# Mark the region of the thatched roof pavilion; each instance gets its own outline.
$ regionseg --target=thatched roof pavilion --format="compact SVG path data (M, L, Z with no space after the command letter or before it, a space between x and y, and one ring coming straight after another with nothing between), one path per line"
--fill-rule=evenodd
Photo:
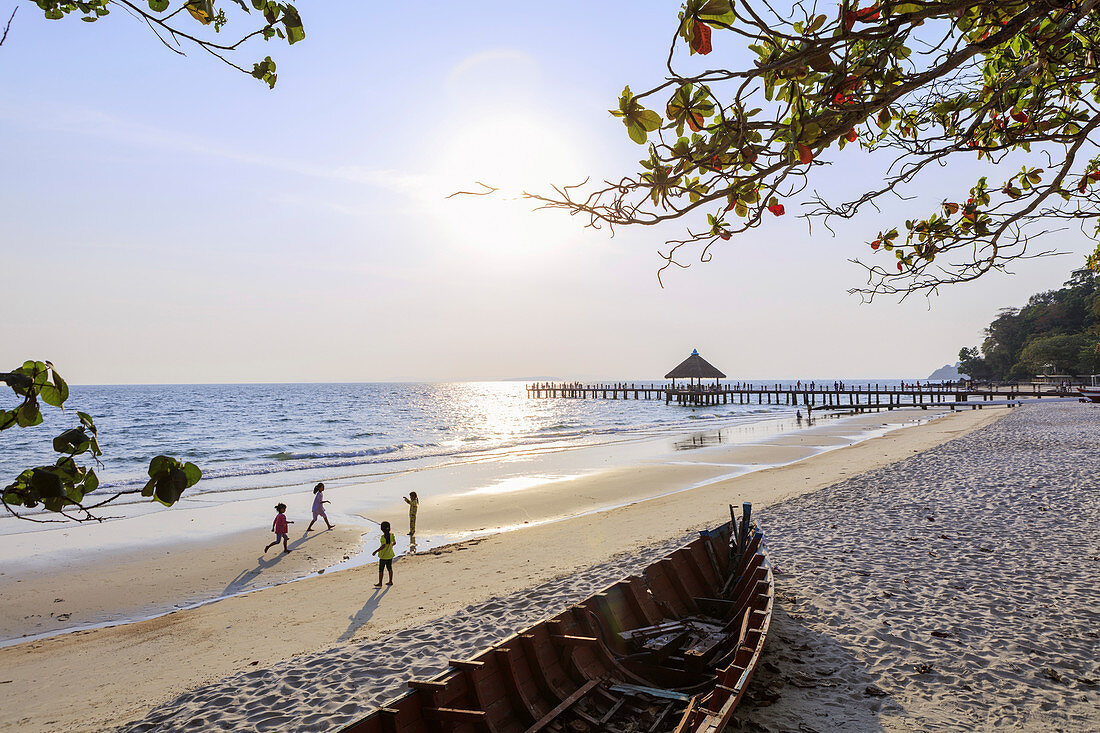
M717 381L727 376L700 356L697 350L693 350L692 354L667 374L665 378L674 380L678 379L700 380L713 378Z

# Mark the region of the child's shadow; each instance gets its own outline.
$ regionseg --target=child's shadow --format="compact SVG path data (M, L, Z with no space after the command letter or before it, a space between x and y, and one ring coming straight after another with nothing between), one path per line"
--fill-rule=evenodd
M381 590L375 589L362 608L354 615L349 617L350 623L346 631L338 637L337 641L345 641L351 638L355 632L368 622L377 608L383 596L389 591L391 586L388 586Z
M286 555L278 544L272 549L276 552L272 557L265 553L257 558L257 567L242 571L223 589L223 595L231 595L246 590L251 582L261 575L264 571L278 564ZM295 550L311 537L304 533L300 538L288 543L288 549Z

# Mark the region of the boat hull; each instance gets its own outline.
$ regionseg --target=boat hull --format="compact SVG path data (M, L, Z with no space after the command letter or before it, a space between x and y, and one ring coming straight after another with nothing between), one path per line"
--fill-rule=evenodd
M726 726L743 695L762 652L774 603L773 578L762 534L755 526L739 532L733 522L711 531L646 568L642 575L628 577L575 605L508 638L468 660L451 660L450 669L429 680L410 680L410 691L343 729L343 733L397 733L489 731L496 733L532 733L539 730L581 732L639 730L670 733L719 732Z

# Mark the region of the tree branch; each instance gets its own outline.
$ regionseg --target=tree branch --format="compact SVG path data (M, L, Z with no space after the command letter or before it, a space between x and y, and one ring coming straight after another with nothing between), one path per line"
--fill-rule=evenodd
M13 20L18 9L17 5L13 10L11 15L4 29L2 36L0 36L0 47L5 42Z

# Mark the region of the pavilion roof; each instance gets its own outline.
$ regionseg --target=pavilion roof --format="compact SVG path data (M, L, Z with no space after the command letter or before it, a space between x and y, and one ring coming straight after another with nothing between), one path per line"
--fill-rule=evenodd
M726 378L725 374L720 371L700 356L697 350L693 350L692 354L664 377L668 379L687 378L714 379Z

